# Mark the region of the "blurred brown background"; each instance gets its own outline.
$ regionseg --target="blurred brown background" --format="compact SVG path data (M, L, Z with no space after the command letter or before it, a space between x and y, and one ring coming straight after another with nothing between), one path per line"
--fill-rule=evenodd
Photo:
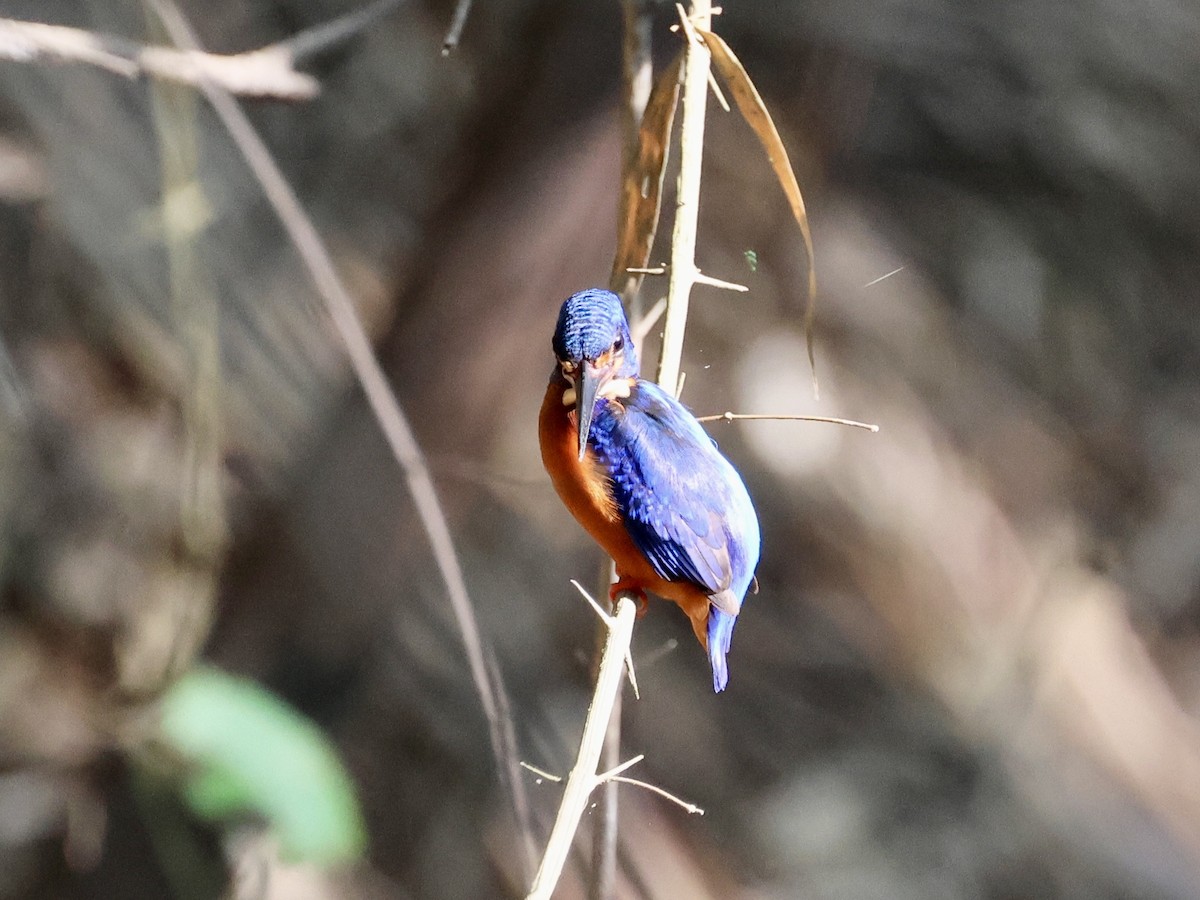
M749 284L749 295L696 294L685 353L685 400L698 412L811 412L877 421L880 434L786 422L715 424L711 431L745 476L763 519L762 588L740 617L728 693L712 696L704 660L676 609L655 603L634 634L643 699L625 704L625 750L648 755L636 774L705 808L699 818L633 789L622 790L621 897L880 899L1200 898L1200 321L1193 313L1200 266L1200 10L1166 2L782 2L732 4L717 23L772 107L808 198L821 286L817 346L823 400L812 402L801 325L805 268L799 235L751 131L711 105L698 262L711 275ZM459 636L409 495L299 262L221 126L203 100L82 67L1 63L0 77L0 897L183 897L160 831L173 813L138 805L129 758L157 691L194 653L265 683L323 726L344 754L369 819L370 861L345 874L281 873L264 888L277 897L483 898L521 895L519 852ZM595 581L598 554L560 506L541 470L534 436L556 307L569 292L606 281L613 248L620 146L620 9L615 5L493 0L476 5L457 53L438 55L452 7L411 3L307 66L323 88L314 102L245 104L333 251L430 461L485 637L508 686L523 759L555 772L569 769L587 700L594 617L566 580ZM275 42L354 8L347 0L215 1L185 7L209 49L232 53ZM160 41L137 2L5 0L0 14ZM209 850L212 891L247 852L185 822L192 844ZM553 817L559 789L527 781L539 828ZM670 7L650 5L660 52L672 46ZM578 866L561 896L578 896Z

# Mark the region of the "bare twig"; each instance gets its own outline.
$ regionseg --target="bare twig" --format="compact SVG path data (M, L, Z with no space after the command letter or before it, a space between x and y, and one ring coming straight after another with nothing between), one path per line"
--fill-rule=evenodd
M570 582L588 602L599 617L606 632L612 628L613 616L606 612L602 607L577 580L571 578ZM636 699L640 699L640 694L637 682L632 658L631 649L627 647L625 654L625 662L628 675Z
M737 292L748 292L749 288L743 285L718 279L704 274L698 270L694 274L694 284L701 284L726 290Z
M561 783L563 779L559 776L550 773L524 761L520 761L519 766L533 773L542 779L548 780L555 783Z
M142 44L122 37L70 27L0 17L0 59L21 62L50 61L91 65L130 79L143 76L195 86L205 79L236 95L291 100L312 99L320 89L316 79L295 69L297 63L359 34L384 15L409 0L378 0L370 5L304 31L285 40L258 49L236 54L216 54L200 50Z
M585 724L579 753L568 779L562 802L540 867L527 900L550 900L570 850L574 835L592 792L600 782L596 773L613 705L620 686L626 651L630 644L635 616L635 603L625 595L618 600L616 611L612 619L593 698Z
M722 421L731 422L737 420L761 420L806 421L842 425L864 429L874 433L879 431L878 425L848 419L833 417L783 414L736 414L729 411L722 414L697 417L698 422Z
M885 274L876 278L864 285L864 288L873 286L883 281L884 280L893 276L904 270L907 266L901 266Z
M613 776L610 781L636 786L652 792L680 806L690 814L704 815L704 809L684 800L657 786L641 780L622 776Z
M645 754L639 754L634 757L619 764L606 771L596 774L596 781L599 783L604 783L615 779L630 768L645 759Z
M723 111L727 113L731 111L729 103L719 85L714 74L710 70L708 77L709 86L715 98Z
M687 38L683 95L683 111L679 142L681 158L672 241L668 293L669 297L662 349L656 379L663 388L674 395L678 393L678 377L691 288L696 280L695 252L705 119L711 54L695 32L694 23L707 30L711 25L711 5L709 0L695 0L690 17L678 3L677 8Z
M611 622L612 616L602 608L599 604L585 588L576 579L570 579L570 582L587 601L591 606L601 620L606 629L611 627Z
M447 592L463 640L470 669L488 723L490 740L502 783L507 787L530 863L535 857L530 814L515 750L506 736L512 732L501 720L503 683L489 674L481 637L447 521L425 460L406 417L383 372L349 294L313 224L258 133L228 91L204 77L198 83L247 162L298 253L346 347L348 359L393 454L402 469ZM173 0L149 0L173 40L189 50L197 50L197 39Z
M309 99L317 94L319 87L315 77L294 70L294 56L281 44L239 54L225 55L175 48L147 46L120 38L70 27L0 18L0 58L20 62L51 61L80 63L95 66L130 79L143 76L195 85L204 81L219 85L225 90L240 95L294 100Z
M456 48L460 41L472 4L473 0L459 0L456 5L451 24L443 41L442 56L448 56L452 50Z

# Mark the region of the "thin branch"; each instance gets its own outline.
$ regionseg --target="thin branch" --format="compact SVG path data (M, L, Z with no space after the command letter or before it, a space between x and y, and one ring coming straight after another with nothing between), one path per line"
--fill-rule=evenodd
M472 5L473 0L458 0L453 16L451 24L444 39L441 54L446 57L458 46Z
M723 111L727 113L731 111L730 105L719 85L714 74L710 70L708 77L709 86L715 98Z
M609 632L591 705L586 720L578 758L568 778L563 799L541 864L527 900L550 900L570 850L574 835L592 792L598 783L596 773L614 703L620 687L625 654L631 640L635 616L635 603L627 596L620 596Z
M883 275L876 278L864 285L864 288L873 286L883 281L884 280L893 276L904 270L907 266L901 266Z
M130 79L145 76L197 86L204 82L214 84L233 94L293 100L311 99L319 92L318 81L310 75L296 71L292 55L282 43L234 55L213 54L197 50L142 45L125 39L71 27L0 18L0 58L20 62L57 61L91 65Z
M570 579L570 582L587 601L600 618L606 628L611 628L612 620L613 617L603 609L587 590L575 579Z
M577 580L571 578L570 583L581 593L601 619L601 623L606 630L611 629L613 622L613 616L607 613L601 606ZM640 693L637 682L631 652L631 648L627 647L625 651L625 660L627 673L636 699L640 699Z
M876 434L880 430L878 425L843 418L802 415L778 414L736 414L729 411L722 414L697 417L697 421L701 422L722 421L731 422L737 420L763 420L804 421L842 425L864 429Z
M203 77L198 83L249 166L298 253L346 347L347 357L381 430L403 472L447 592L463 640L471 674L483 708L501 780L508 790L530 863L535 857L531 817L514 747L505 738L512 730L500 721L503 683L489 674L480 631L470 601L450 530L425 460L408 421L381 368L353 302L313 224L265 144L233 97L219 85ZM149 0L174 42L190 50L198 50L196 37L173 0Z
M615 779L630 768L645 759L645 754L639 754L607 771L595 775L597 783L603 783Z
M693 22L706 30L711 27L711 5L709 0L694 0L691 18L678 3L677 8L687 39L683 96L683 110L679 142L681 159L672 240L668 292L669 297L662 348L656 379L663 389L674 395L678 395L678 378L691 289L696 277L695 252L704 137L705 109L708 96L708 77L710 69L710 52L695 32Z
M554 775L531 764L524 761L519 762L520 767L532 772L540 778L556 783L561 783L563 779L561 776Z
M409 0L379 0L367 6L301 32L289 38L258 49L236 54L216 54L203 51L142 44L126 38L70 27L0 17L0 59L21 62L49 61L88 64L131 79L143 76L196 86L206 79L237 95L288 100L309 100L319 92L319 84L313 76L295 70L296 64L354 37Z
M659 787L644 781L624 776L614 776L611 780L615 782L633 785L647 790L659 795L683 808L690 814L704 815L704 809L684 800Z
M743 285L718 279L704 274L698 270L694 274L694 283L701 284L735 292L748 292L749 288Z

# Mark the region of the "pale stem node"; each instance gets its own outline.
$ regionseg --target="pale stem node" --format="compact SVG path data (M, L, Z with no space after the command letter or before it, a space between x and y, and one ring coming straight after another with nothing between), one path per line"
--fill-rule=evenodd
M639 787L654 793L678 805L690 814L704 815L704 809L684 800L660 787L638 779L628 777L620 774L645 759L644 754L640 754L611 770L595 776L596 786L608 782L616 782ZM542 779L555 783L562 783L562 778L522 760L520 766Z
M675 803L684 809L690 814L704 815L703 809L682 799L659 787L647 782L622 775L623 772L644 760L645 754L639 754L607 772L596 776L597 784L609 781L628 784L646 789Z
M608 614L601 606L577 580L571 578L570 583L580 592L601 619L605 626L611 630L614 625L615 620L613 616ZM626 671L636 700L640 700L640 695L630 648L627 646L625 656Z
M748 292L749 288L743 285L718 279L704 274L698 270L694 274L694 281L698 284L702 284L726 290L738 292Z
M644 760L645 754L639 754L603 773L598 773L595 777L597 785L614 779L633 766Z

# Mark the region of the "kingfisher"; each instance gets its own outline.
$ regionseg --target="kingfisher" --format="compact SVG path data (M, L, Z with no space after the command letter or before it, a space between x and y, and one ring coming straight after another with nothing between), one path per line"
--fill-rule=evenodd
M695 635L709 656L715 692L723 691L728 681L727 656L736 619L753 580L761 544L757 515L743 481L693 415L677 399L654 382L639 379L637 353L620 299L609 290L589 289L571 295L561 306L552 343L555 361L539 416L539 440L544 465L563 503L615 562L618 579L610 591L610 599L623 591L634 591L644 612L646 590L677 603L690 619Z

